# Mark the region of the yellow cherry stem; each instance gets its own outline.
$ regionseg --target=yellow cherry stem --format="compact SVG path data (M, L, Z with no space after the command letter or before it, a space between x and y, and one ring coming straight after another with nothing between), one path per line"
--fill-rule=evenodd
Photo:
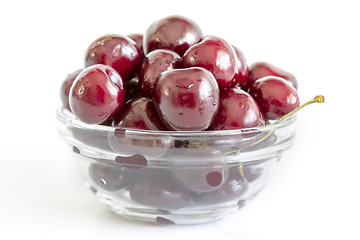
M312 99L301 105L292 111L279 118L277 121L272 124L273 125L274 125L282 121L291 116L301 109L310 104L315 103L322 103L326 100L325 99L323 95L317 95L316 97ZM251 147L263 141L271 135L274 131L273 129L267 133L264 137L246 147L235 150L228 152L224 153L227 154L231 154L233 153L240 154L241 150L247 148Z
M283 116L277 120L274 124L275 124L282 121L283 120L292 115L304 107L312 103L322 103L326 100L325 99L323 95L317 95L316 97L312 99L301 105L292 111Z

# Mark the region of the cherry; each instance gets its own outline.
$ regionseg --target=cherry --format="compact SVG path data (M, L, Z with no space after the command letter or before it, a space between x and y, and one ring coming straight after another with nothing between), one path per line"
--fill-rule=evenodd
M149 138L139 138L137 134L133 136L130 134L125 135L125 131L123 128L139 129L144 130L155 130L166 131L167 129L161 122L156 111L152 100L144 97L138 97L131 100L125 104L119 114L114 117L112 126L118 129L108 134L108 141L110 146L115 152L123 155L130 156L136 153L152 158L161 156L165 154L170 145L171 140L164 137L160 139Z
M259 105L263 113L266 120L271 120L278 119L286 114L290 112L298 107L300 102L299 97L296 90L289 82L282 78L270 76L258 79L252 85L250 89L250 93Z
M89 175L92 180L96 185L102 189L109 191L116 191L124 188L130 185L132 179L135 175L135 171L128 168L122 166L118 164L102 162L93 162L89 167Z
M138 97L131 100L123 106L122 110L114 117L112 125L113 127L130 128L134 129L153 130L160 130L165 131L167 130L160 120L155 109L153 102L151 99L143 97Z
M200 42L189 48L185 53L182 59L182 63L184 67L202 67L208 70L213 74L217 81L219 88L222 89L228 87L232 84L235 77L239 70L239 66L236 64L239 64L235 51L231 45L224 40L218 37L212 36L207 36Z
M235 46L232 46L235 51L237 57L236 60L237 71L235 75L234 80L232 85L235 86L242 87L246 86L248 79L249 70L246 59L244 55L240 49Z
M254 99L246 92L238 88L229 88L223 89L220 93L220 99L219 110L215 118L214 122L209 129L212 130L222 130L237 129L254 127L264 125L264 120L263 115L258 105Z
M175 130L204 130L208 128L212 122L218 110L219 96L219 90L214 76L208 71L202 68L195 67L193 68L169 70L161 74L155 83L154 87L153 96L155 106L161 120L168 128Z
M232 151L227 152L225 153L226 155L233 154L239 154L242 152L247 151L251 151L263 148L265 148L271 145L274 145L277 140L277 137L272 133L274 133L274 129L269 130L271 131L267 131L267 133L263 132L255 135L256 139L252 139L255 141L252 141L250 145L244 146ZM295 108L295 109L282 116L272 123L270 124L274 125L285 120L303 108L313 103L322 103L326 100L325 99L323 95L317 95L316 97ZM267 78L272 78L270 77L264 77Z
M163 169L154 169L148 168L146 169L141 169L136 178L131 185L129 189L131 198L135 201L142 204L162 209L178 209L187 205L191 198L191 195L189 191L182 188L173 183L169 174Z
M135 33L131 34L129 34L128 37L132 39L136 44L140 51L142 55L143 56L144 56L143 45L143 34Z
M86 51L85 56L85 66L87 67L96 64L101 64L108 65L114 68L120 75L124 81L129 81L134 75L135 77L137 71L140 66L142 57L139 49L134 41L128 37L113 34L103 36L97 39L90 45Z
M238 199L247 191L248 187L248 183L243 177L239 168L240 167L232 167L229 172L229 176L225 183L221 187L216 190L210 192L200 193L193 193L193 199L196 203L207 205L221 203L233 200Z
M80 69L76 71L67 75L61 86L60 92L60 96L63 106L70 111L71 111L69 103L69 93L72 85L75 79L83 69Z
M84 69L78 76L71 87L69 99L71 109L75 116L85 123L94 124L100 124L112 118L120 109L124 101L125 93L122 79L118 73L114 69L109 66L98 64Z
M294 88L297 89L298 87L297 81L295 77L290 73L283 70L275 66L268 63L262 62L253 63L250 67L248 79L248 88L258 79L268 76L275 76L283 78L291 83Z
M169 16L153 23L147 30L144 36L143 45L145 55L152 51L156 49L168 49L177 52L181 57L189 47L199 42L202 36L202 32L198 25L191 20L181 16Z
M152 97L152 95L154 84L157 78L162 72L173 69L178 68L180 64L181 58L177 53L169 50L163 49L159 49L151 52L146 56L144 60L140 69L139 76L139 84L141 92L144 96Z
M139 87L139 81L137 76L126 82L125 83L125 89L126 91L125 102L127 102L132 99L138 97L142 96L141 95Z

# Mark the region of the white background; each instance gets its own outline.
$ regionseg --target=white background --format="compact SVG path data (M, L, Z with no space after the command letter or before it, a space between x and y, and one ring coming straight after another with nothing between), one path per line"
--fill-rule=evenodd
M26 239L33 237L40 239L166 239L324 239L360 239L360 186L359 126L360 13L355 1L305 1L189 1L185 0L177 1L39 1L1 1L0 6L0 127L0 239ZM224 38L241 49L246 56L249 64L258 61L267 61L291 72L297 77L299 84L299 94L303 103L318 94L326 95L326 103L309 106L298 113L298 130L295 145L285 153L275 169L272 180L262 193L246 207L236 214L216 223L184 227L177 226L161 227L122 220L96 200L83 184L64 144L57 136L55 122L55 108L60 105L59 86L67 74L83 66L83 56L86 48L92 41L103 34L114 33L125 35L135 32L144 33L151 22L172 14L185 15L198 23L205 35L216 35Z

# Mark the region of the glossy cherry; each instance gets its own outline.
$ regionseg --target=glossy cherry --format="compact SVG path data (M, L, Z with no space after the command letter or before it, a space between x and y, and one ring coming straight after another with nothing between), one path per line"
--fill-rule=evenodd
M138 97L131 100L123 106L119 114L116 115L113 120L112 126L115 127L129 128L147 130L160 130L167 131L166 127L162 124L155 109L152 99L147 98L143 97Z
M148 158L156 158L165 154L170 146L172 140L164 137L158 139L147 137L149 138L140 138L135 134L133 138L131 134L125 135L125 131L123 128L146 130L151 130L166 131L167 129L161 122L156 111L152 100L144 97L138 97L131 100L124 105L120 113L115 116L113 120L112 126L118 128L113 132L109 132L108 137L108 142L113 151L124 156L131 156L136 153Z
M237 57L236 60L236 69L237 69L232 86L243 87L247 85L248 79L249 69L245 56L241 50L235 46L232 46L235 51Z
M214 77L210 72L202 68L195 67L193 68L169 70L161 74L155 83L154 87L153 96L155 106L161 120L168 128L175 130L204 130L208 128L212 122L218 110L219 100L219 91L218 86Z
M259 62L252 64L250 67L248 79L248 87L249 87L258 79L268 76L274 76L283 78L291 83L294 88L297 89L298 87L297 81L294 75L271 64L263 62Z
M199 42L202 36L202 31L196 23L191 20L181 16L169 16L153 23L147 30L144 36L143 44L144 50L145 55L152 51L156 49L168 49L177 52L181 57L187 49L191 46Z
M237 129L253 127L264 125L265 121L262 113L257 103L248 93L244 91L239 88L228 88L221 91L220 95L220 99L219 110L217 114L213 123L209 129L212 130L222 130Z
M153 90L154 84L157 78L162 72L173 69L178 68L180 65L181 58L176 52L169 50L163 49L159 49L151 52L147 55L143 61L139 74L139 85L141 92L143 96L152 97Z
M214 191L203 193L197 193L193 194L193 200L199 204L209 205L212 204L222 203L233 200L238 199L245 194L248 188L248 182L242 177L239 167L232 167L229 172L229 176L227 180L221 187Z
M289 82L282 78L270 76L258 79L252 85L250 89L250 93L259 105L263 113L266 120L273 120L277 119L293 110L298 107L300 102L299 97L296 90Z
M143 56L144 56L143 45L143 34L137 33L132 33L134 34L129 34L128 37L132 39L136 44L140 51L142 55Z
M124 101L125 93L123 82L119 74L112 68L108 66L100 64L97 64L84 69L78 76L74 82L70 90L69 103L70 101L70 107L75 116L85 123L94 124L99 124L108 120L118 113Z
M200 42L189 48L185 53L182 59L182 63L184 67L202 67L208 70L213 74L217 81L218 85L220 89L228 87L233 83L235 76L238 72L239 68L237 64L237 57L235 51L232 46L223 39L213 36L207 36Z
M141 170L136 178L131 185L129 189L131 198L135 201L142 204L166 210L167 209L178 209L187 205L191 198L190 192L180 187L171 181L170 175L163 169L155 169L147 168Z
M67 76L63 82L60 89L60 96L63 106L69 110L70 111L71 111L69 103L69 93L72 85L75 79L83 69L80 69L76 71L67 75Z
M85 56L85 66L87 67L96 64L102 64L110 66L116 70L120 75L124 81L130 80L137 72L139 68L141 63L142 57L141 53L135 42L131 39L127 37L119 35L112 34L103 36L97 39L90 45L86 51Z

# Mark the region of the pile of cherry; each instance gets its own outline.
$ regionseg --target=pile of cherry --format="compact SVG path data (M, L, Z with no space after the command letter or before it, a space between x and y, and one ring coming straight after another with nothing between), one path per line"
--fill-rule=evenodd
M89 124L110 124L115 127L132 128L150 130L187 130L192 131L237 129L264 125L267 120L277 119L299 106L299 98L296 91L297 85L294 76L272 65L263 62L255 63L249 68L242 52L222 38L211 36L203 36L202 31L193 21L179 16L172 16L160 20L150 25L144 36L140 34L132 34L127 37L113 34L103 36L97 39L87 48L85 56L85 68L68 75L61 87L61 98L63 103L78 119Z
M297 82L293 75L268 63L260 62L248 67L244 54L236 47L221 38L213 36L204 36L198 25L189 19L179 16L171 16L155 22L148 28L145 34L133 34L126 36L113 34L100 37L90 44L85 53L85 68L69 74L61 86L61 99L65 108L72 112L81 121L88 124L102 124L117 127L151 130L172 131L196 131L237 129L261 126L272 120L278 119L299 106L299 98L297 94ZM176 209L186 206L190 200L203 204L213 204L238 198L246 191L249 183L257 179L261 174L261 168L244 165L240 172L238 167L211 166L195 169L180 169L169 171L153 168L133 169L114 163L92 163L89 169L91 178L98 186L110 192L129 188L131 198L137 202L163 209Z

